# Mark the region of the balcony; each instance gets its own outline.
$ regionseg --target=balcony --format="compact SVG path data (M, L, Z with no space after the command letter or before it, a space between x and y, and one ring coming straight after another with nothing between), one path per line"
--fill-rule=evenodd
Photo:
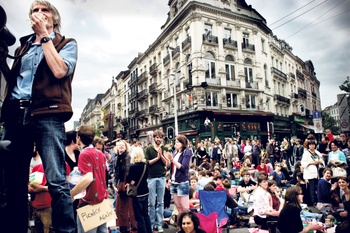
M126 118L122 119L121 123L123 123L121 124L125 126L129 125L129 118Z
M137 83L138 82L138 78L136 77L133 78L132 77L128 83L128 85L129 87Z
M137 126L133 126L129 128L130 134L136 134L136 130L139 128Z
M172 52L172 56L173 58L177 57L180 53L180 48L178 45Z
M139 93L138 94L138 100L143 100L147 98L148 96L148 89L145 89Z
M147 72L146 71L144 72L139 76L138 77L138 84L140 84L146 81L147 81Z
M167 54L163 59L163 65L165 65L170 62L170 54Z
M237 49L238 45L237 47L237 41L233 40L230 38L224 38L223 41L224 48L225 47Z
M136 113L136 117L142 118L143 117L147 114L148 114L148 109L143 109L145 110L142 110Z
M317 94L315 92L311 92L312 96L316 98L317 98Z
M252 51L250 52L255 52L255 45L249 44L242 42L241 45L243 51L248 51L246 52Z
M298 96L299 94L302 98L306 99L307 97L307 91L304 89L299 87L298 90Z
M216 36L211 35L203 34L203 43L212 44L218 44L218 37Z
M221 79L217 78L212 79L214 78L206 78L206 81L208 85L221 85Z
M241 88L241 84L240 80L236 80L232 81L233 80L227 80L226 83L228 87L236 87Z
M295 74L290 72L289 75L291 78L295 79Z
M297 69L296 73L297 77L304 81L305 79L304 75L299 71Z
M278 69L274 67L272 67L271 70L271 72L277 76L278 77L284 80L285 81L287 81L287 75Z
M159 85L156 83L154 83L150 85L149 88L149 92L152 94L154 94L158 92L157 86Z
M287 98L277 94L274 95L274 100L278 100L276 101L281 103L290 105L290 99Z
M150 114L158 112L157 111L158 107L159 106L155 104L155 105L150 106L149 108L149 112Z
M191 45L191 38L189 35L182 43L182 49L184 50Z
M132 92L129 96L129 100L131 100L137 98L138 98L138 94L140 93L137 92Z
M158 69L157 68L157 63L155 63L151 65L149 69L150 76L151 74L152 76L157 74Z
M296 93L291 93L291 101L293 102L297 102L298 100L298 94Z
M246 82L246 88L258 89L258 82L256 81L252 81L254 82Z
M131 116L135 115L138 110L139 109L135 108L131 110L129 110L129 115Z

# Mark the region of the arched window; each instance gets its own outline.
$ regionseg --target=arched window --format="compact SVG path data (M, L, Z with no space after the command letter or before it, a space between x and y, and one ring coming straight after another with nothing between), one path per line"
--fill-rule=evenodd
M251 67L252 65L253 64L251 59L249 58L245 58L244 61L244 69L245 75L246 87L248 88L252 88L253 82L254 82L253 75L253 68Z
M264 64L264 71L265 85L266 86L268 87L269 85L268 79L267 66L268 65Z
M226 65L225 63L226 79L228 81L235 81L235 67L233 63L234 61L234 57L232 55L228 55L225 57L225 61Z
M205 57L205 75L206 79L215 79L216 77L215 62L215 58L213 53L211 52L206 52Z
M244 64L251 65L252 65L252 60L249 58L245 58L244 60Z

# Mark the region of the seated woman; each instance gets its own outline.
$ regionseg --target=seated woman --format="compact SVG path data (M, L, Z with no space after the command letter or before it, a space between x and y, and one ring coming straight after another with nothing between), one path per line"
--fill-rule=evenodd
M310 223L303 229L303 224L300 216L301 208L301 204L303 200L303 195L300 186L294 186L288 188L286 192L285 203L282 209L278 218L277 224L277 228L280 233L295 233L299 232L306 233L310 231L316 230L323 231L325 227L321 224L315 223Z
M332 175L333 174L331 169L326 167L323 171L323 177L318 181L317 190L317 197L318 201L316 207L316 208L320 210L321 214L330 211L334 212L333 211L332 198L331 198L333 194L337 192L336 187L337 189L337 182L336 182L332 184L330 182Z
M271 196L267 190L268 190L268 182L267 175L264 173L259 173L258 178L258 187L255 191L253 195L254 204L253 205L254 213L253 213L255 224L260 225L262 230L267 230L268 228L267 222L270 221L275 221L277 216L279 212L273 209L271 205L270 204L270 198Z
M186 212L181 213L178 218L178 222L177 225L179 229L180 230L176 233L206 233L205 231L199 228L200 226L200 221L196 214L195 213L190 211L186 211Z
M268 168L265 163L265 160L261 160L260 163L256 168L257 171L260 172L265 172L268 176Z
M341 198L342 203L344 208L341 210L333 213L332 215L326 217L332 219L336 218L335 219L339 222L342 222L348 220L349 222L350 218L350 188L349 190L350 178L348 177L340 177L337 182L339 187L343 194Z
M308 206L313 206L313 203L311 199L310 190L309 184L307 183L303 177L303 173L302 172L298 172L296 176L297 177L297 181L296 185L300 187L302 189L303 197L303 203L307 205Z
M193 187L190 187L189 192L189 209L193 211L197 211L198 206L199 208L200 203L199 199L197 199L194 197L195 191Z
M278 188L276 182L273 180L268 180L268 192L270 193L271 197L271 202L270 202L272 209L276 210L276 217L278 216L283 206L284 200L284 199L280 197L280 192L277 191ZM277 218L276 219L277 221Z
M272 179L277 182L276 183L279 188L283 188L285 189L291 186L289 185L291 184L287 184L287 179L282 171L281 172L282 167L281 163L278 163L278 161L275 165L275 169L272 173L270 179Z
M271 175L273 171L273 166L270 160L268 159L270 158L264 158L264 161L265 165L267 168L268 173L266 174Z
M290 182L290 183L295 185L295 183L296 185L298 181L297 180L297 175L300 171L301 173L301 162L299 159L295 164L293 173L292 178Z
M346 165L347 161L346 158L343 152L339 150L339 142L336 140L332 141L331 141L330 145L332 150L328 155L328 165L336 165L338 163L345 163Z

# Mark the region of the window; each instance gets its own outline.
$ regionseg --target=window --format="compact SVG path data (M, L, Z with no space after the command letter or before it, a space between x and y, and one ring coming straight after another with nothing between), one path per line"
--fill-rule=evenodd
M225 67L226 73L226 80L231 81L235 81L235 68L233 64L229 64L229 63L233 63L234 61L234 60L233 56L229 55L227 55L225 59L226 61Z
M189 84L190 82L192 85L192 63L190 63L187 65L187 70Z
M243 33L243 48L245 48L249 47L249 34L247 33Z
M205 75L206 79L209 78L215 79L216 78L215 71L215 61L209 61L212 60L214 60L214 55L212 53L208 52L207 52L205 56L206 61L205 62ZM209 60L206 59L211 59Z
M268 87L269 86L268 77L267 69L267 65L265 63L264 67L264 71L265 85L266 86Z
M262 52L265 52L265 40L263 39L261 39Z
M204 26L204 32L207 36L212 35L212 25L206 24Z
M246 95L246 108L249 109L255 109L256 107L255 96L251 95Z
M244 67L245 75L245 80L248 85L248 83L251 84L253 83L253 73L252 68L248 67Z
M251 84L252 84L254 80L253 79L253 69L250 67L245 66L247 65L252 65L252 60L248 58L247 57L244 61L245 67L244 68L245 76L245 80L248 87L248 83Z
M192 85L192 68L191 55L188 55L187 58L187 72L189 84L190 82Z
M224 38L226 39L230 39L231 37L231 30L229 29L224 29Z
M211 107L217 107L218 105L218 93L216 92L206 92L206 106Z
M227 106L229 108L234 108L238 107L237 100L237 94L232 93L228 93L226 94Z

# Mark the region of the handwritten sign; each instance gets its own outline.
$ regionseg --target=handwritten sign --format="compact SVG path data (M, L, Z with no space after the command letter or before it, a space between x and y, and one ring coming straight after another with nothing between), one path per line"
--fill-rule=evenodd
M106 199L104 199L104 201L98 204L94 205L88 205L77 209L77 213L84 230L86 232L99 226L109 221L109 220L116 219L117 217L113 208L110 202Z

